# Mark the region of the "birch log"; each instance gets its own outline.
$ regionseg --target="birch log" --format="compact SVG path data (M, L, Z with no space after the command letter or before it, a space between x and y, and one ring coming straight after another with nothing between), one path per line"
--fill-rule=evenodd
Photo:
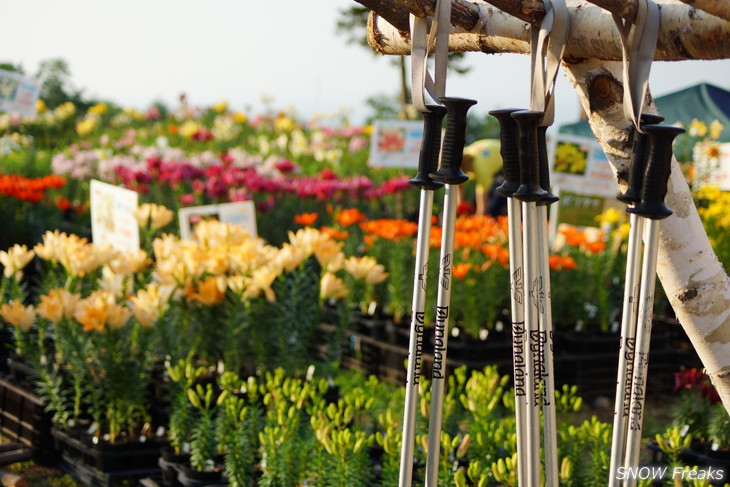
M730 21L730 3L726 0L680 0L683 2L696 8L726 20Z
M666 203L674 214L661 222L658 273L662 285L676 314L720 395L730 415L730 279L712 249L695 206L687 182L674 158ZM592 129L613 168L620 190L625 191L632 143L630 139L631 126L624 118L622 104L621 63L585 62L567 65L567 72L578 94ZM645 111L657 113L651 97L647 96Z
M730 59L730 22L723 20L680 3L661 3L660 7L661 27L654 60L673 61L691 59ZM586 2L569 2L570 30L564 58L570 62L577 62L588 59L611 61L621 60L621 48L619 36L610 13ZM475 28L468 32L460 27L455 28L450 38L450 50L459 52L478 51L489 53L529 53L529 24L507 14L483 2L474 2L480 7L480 20ZM409 55L410 51L410 38L381 18L371 15L368 38L372 48L381 54Z

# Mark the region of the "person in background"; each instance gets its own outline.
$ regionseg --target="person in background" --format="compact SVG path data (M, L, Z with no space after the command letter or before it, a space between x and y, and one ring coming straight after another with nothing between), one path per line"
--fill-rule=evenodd
M502 159L500 153L500 142L496 139L481 139L464 148L464 154L462 164L462 170L468 174L476 183L475 191L476 195L476 215L483 215L488 214L495 216L506 214L506 199L494 190L502 181L501 173L502 167ZM459 200L463 200L463 185L459 185Z

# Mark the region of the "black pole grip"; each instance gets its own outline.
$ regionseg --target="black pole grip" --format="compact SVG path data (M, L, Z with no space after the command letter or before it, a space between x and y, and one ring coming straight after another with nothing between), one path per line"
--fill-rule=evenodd
M431 178L446 184L457 185L467 181L468 177L461 169L465 139L467 113L470 107L477 103L475 100L451 97L441 97L438 101L444 104L447 110L447 118L445 134L442 145L441 166L437 172L430 174Z
M442 187L443 183L434 180L428 175L437 171L438 167L441 145L442 122L447 112L446 108L440 105L427 105L427 108L431 111L423 113L424 128L419 157L418 172L416 176L408 182L410 185L426 190L436 190Z
M511 114L520 110L511 108L490 111L489 114L497 119L500 125L500 152L503 163L504 183L495 189L500 195L511 198L520 186L520 179L519 158L517 142L517 125Z
M627 211L649 219L656 220L663 219L672 214L671 210L665 206L664 201L667 191L668 179L671 171L672 145L674 138L686 130L678 127L657 125L648 125L643 128L649 136L649 156L648 163L644 177L642 192L642 200L637 206L628 208Z
M539 174L540 186L547 193L544 197L537 201L538 205L548 206L560 200L557 195L550 192L550 176L549 163L546 134L548 126L538 126L537 132L537 136L539 167Z
M520 186L513 196L522 202L534 202L546 196L547 192L540 187L539 167L538 125L545 114L541 112L524 110L515 112L511 115L517 123L518 131L518 143L520 174Z
M626 192L617 196L617 199L623 203L635 205L641 201L641 192L648 154L648 134L640 132L634 128L634 137L630 167L628 186ZM640 125L642 129L647 125L652 125L661 123L665 118L658 115L643 113L640 118Z

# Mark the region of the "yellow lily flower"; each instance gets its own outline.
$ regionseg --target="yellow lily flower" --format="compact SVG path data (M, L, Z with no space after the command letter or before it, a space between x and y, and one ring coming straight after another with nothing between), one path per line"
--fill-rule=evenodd
M127 305L132 313L142 326L147 328L151 327L170 306L170 299L174 288L171 286L159 286L151 283L146 290L138 290L137 295L129 298Z
M95 330L103 332L109 316L111 307L114 303L113 295L106 291L101 290L94 292L86 298L79 301L73 317L82 325L83 331L88 331Z
M188 300L199 302L205 306L209 306L220 303L225 295L227 287L226 280L219 276L209 276L204 279L190 286L186 293Z
M247 288L244 292L243 297L248 298L257 298L263 293L269 302L275 302L276 298L275 294L271 286L278 276L280 272L278 268L270 265L262 267L254 271L250 279L249 279Z
M26 332L30 330L36 318L36 311L32 305L25 306L18 300L14 300L10 303L4 303L0 308L0 315L2 318L13 326Z
M388 276L382 265L377 263L375 259L369 256L365 256L361 257L351 257L345 261L344 266L345 270L351 274L356 280L363 280L369 284L377 284L384 281Z
M320 297L324 299L330 298L333 299L341 299L349 294L349 290L342 280L331 272L327 272L322 277L320 285Z
M7 251L0 252L0 262L4 267L4 277L9 278L15 276L16 280L20 278L20 274L18 274L33 258L35 254L34 250L30 250L24 245L20 245L16 244Z

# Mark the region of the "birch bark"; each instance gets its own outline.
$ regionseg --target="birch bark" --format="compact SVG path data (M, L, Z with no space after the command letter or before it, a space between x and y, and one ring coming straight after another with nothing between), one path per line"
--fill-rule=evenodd
M724 0L680 0L683 2L696 8L726 20L730 21L730 3Z
M687 182L674 158L665 204L675 213L661 222L659 256L657 271L662 285L677 316L704 365L730 415L730 279L712 249L695 206ZM621 63L585 62L567 65L567 71L586 112L593 132L601 144L614 171L620 190L625 191L632 143L630 139L631 126L624 118L622 104ZM643 110L656 113L652 98L648 96Z
M654 60L673 61L691 59L730 59L730 22L679 3L660 3L661 26ZM472 31L456 28L450 38L450 50L459 52L478 51L489 53L529 53L529 24L503 12L480 0L477 4L480 8L480 20ZM587 59L598 59L612 61L621 60L621 46L619 36L610 13L586 2L569 2L570 30L564 58L573 62ZM372 48L382 54L408 55L410 51L410 39L407 33L398 30L378 16L371 16L369 34L369 41Z

